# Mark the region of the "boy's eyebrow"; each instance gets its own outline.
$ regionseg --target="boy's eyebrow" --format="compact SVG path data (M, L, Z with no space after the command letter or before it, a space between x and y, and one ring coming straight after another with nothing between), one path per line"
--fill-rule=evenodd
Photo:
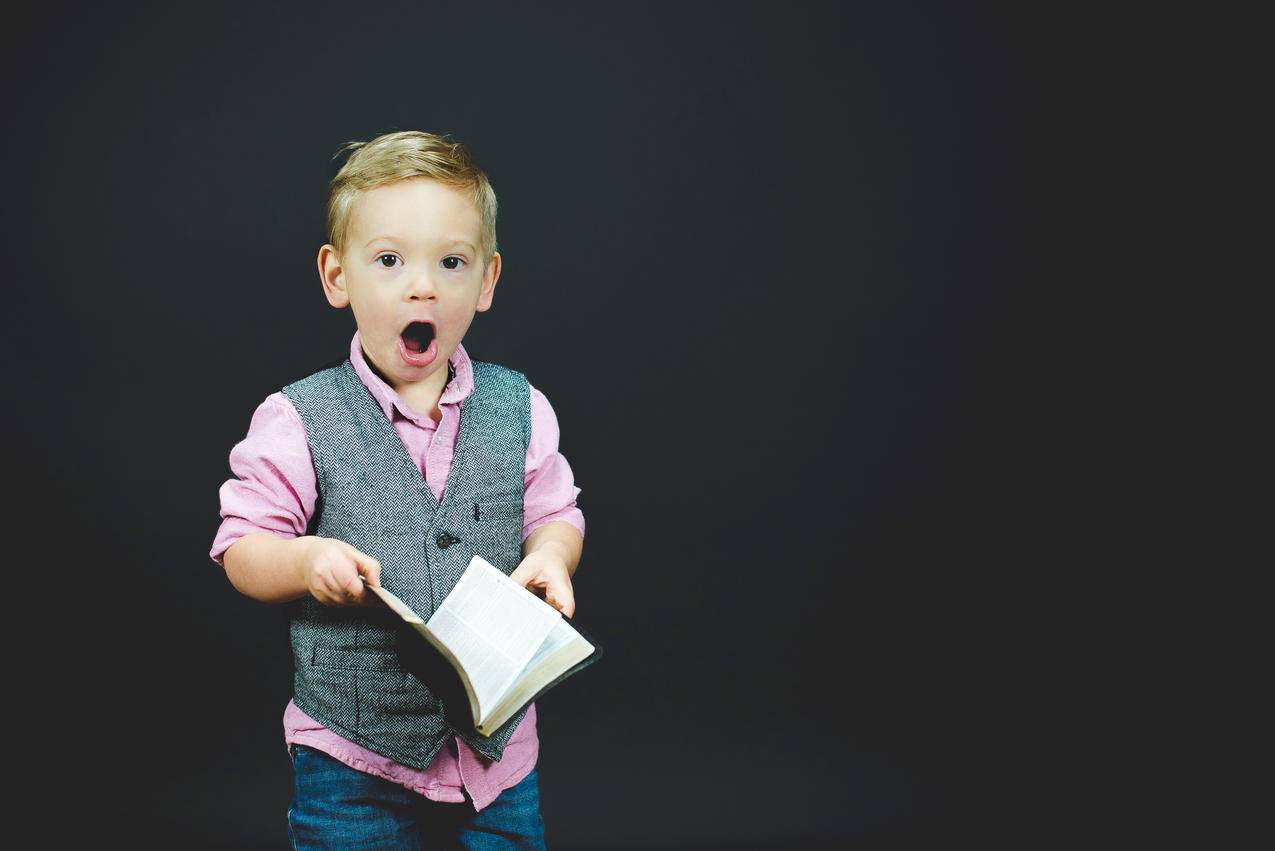
M472 250L476 250L475 246L466 239L459 237L452 237L454 238L438 240L440 245L455 245L457 244L465 246ZM404 239L390 235L379 235L374 237L366 243L365 250L377 241L384 240L394 242L410 242L410 240Z

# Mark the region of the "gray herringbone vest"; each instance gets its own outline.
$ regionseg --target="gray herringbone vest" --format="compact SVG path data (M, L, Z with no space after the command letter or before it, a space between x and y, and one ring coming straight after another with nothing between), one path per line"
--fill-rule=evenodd
M381 583L427 621L476 553L509 574L520 562L525 460L530 431L529 386L523 374L494 364L473 361L474 392L462 404L460 426L452 465L440 505L391 424L348 360L283 387L305 426L317 476L319 501L308 533L342 540L381 562ZM496 760L526 711L520 711L489 738L471 730L453 730L444 720L438 696L399 664L397 617L384 608L328 607L308 595L288 604L295 669L295 701L304 711L338 734L408 766L426 768L445 742L457 733L479 753Z

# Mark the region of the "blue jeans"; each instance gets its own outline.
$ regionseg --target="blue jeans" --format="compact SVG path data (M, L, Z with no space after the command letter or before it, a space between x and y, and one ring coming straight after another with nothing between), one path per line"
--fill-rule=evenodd
M464 849L484 851L499 849L545 849L536 769L514 786L505 790L482 811L475 811L471 803L442 803L433 801L402 786L352 768L321 751L301 745L294 746L295 795L288 812L289 836L295 849Z

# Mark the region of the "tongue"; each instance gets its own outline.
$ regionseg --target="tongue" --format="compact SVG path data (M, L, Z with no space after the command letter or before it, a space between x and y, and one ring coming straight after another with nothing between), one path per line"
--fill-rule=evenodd
M433 327L426 323L412 323L402 334L405 346L408 350L414 353L421 353L427 348L433 337Z

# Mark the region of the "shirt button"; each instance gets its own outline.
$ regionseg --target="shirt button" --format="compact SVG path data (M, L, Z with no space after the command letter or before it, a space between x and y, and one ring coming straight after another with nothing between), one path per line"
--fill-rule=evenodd
M443 441L443 437L441 434L437 434L434 441L437 444L441 444Z

